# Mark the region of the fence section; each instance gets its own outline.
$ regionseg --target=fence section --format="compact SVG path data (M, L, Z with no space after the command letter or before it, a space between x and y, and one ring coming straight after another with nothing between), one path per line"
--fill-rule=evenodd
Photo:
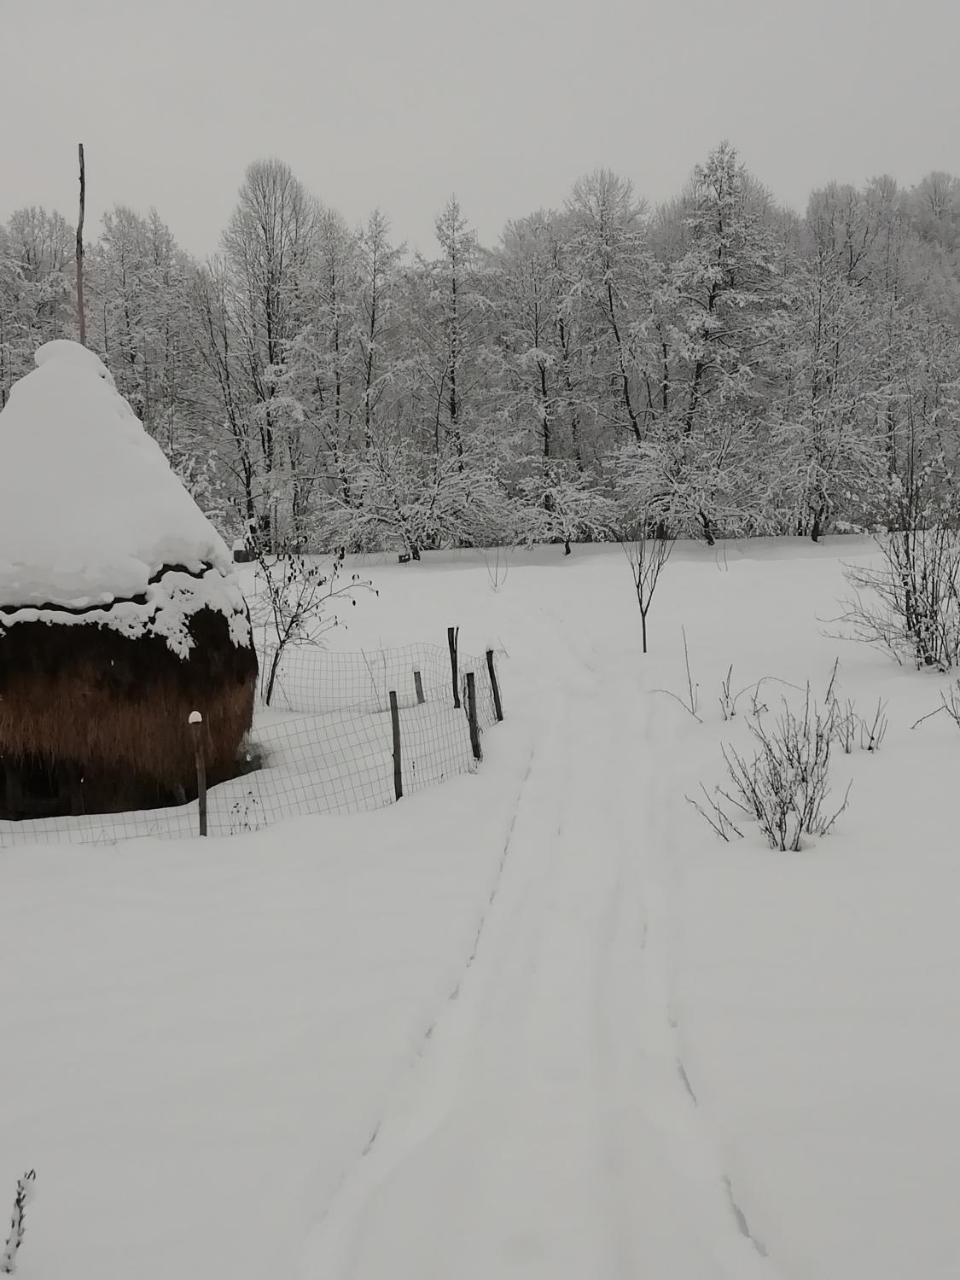
M209 790L207 811L208 833L216 837L264 828L285 817L310 814L346 814L381 808L396 800L396 755L390 693L396 693L399 728L399 762L404 796L476 768L476 750L471 741L467 676L472 675L478 736L495 723L499 715L493 655L478 658L458 655L458 708L454 704L449 650L440 646L414 645L403 648L365 653L337 653L312 648L292 650L283 655L271 707L258 714L251 737L251 751L260 767ZM110 843L143 836L170 838L196 836L199 815L197 802L158 810L0 823L0 847L23 844Z

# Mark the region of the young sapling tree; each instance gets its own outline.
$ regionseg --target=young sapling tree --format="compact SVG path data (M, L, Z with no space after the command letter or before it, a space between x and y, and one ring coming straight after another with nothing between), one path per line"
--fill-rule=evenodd
M353 573L345 578L341 558L335 558L331 564L307 558L304 554L290 550L274 554L255 544L254 557L256 562L255 589L252 599L252 615L263 629L265 669L262 676L263 701L270 706L284 653L290 645L320 643L324 634L340 623L338 607L347 602L355 606L357 594L362 591L376 591L371 581Z
M674 539L664 536L651 536L652 523L645 516L620 536L619 541L629 566L641 615L642 653L647 654L648 630L648 616L660 576L671 555L674 545ZM662 534L662 529L656 532Z

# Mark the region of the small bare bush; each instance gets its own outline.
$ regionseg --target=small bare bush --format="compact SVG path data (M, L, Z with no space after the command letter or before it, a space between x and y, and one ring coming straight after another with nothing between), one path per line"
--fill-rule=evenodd
M749 721L749 729L759 747L750 760L729 746L722 749L733 786L740 798L734 802L757 820L771 847L783 851L799 851L804 835L821 836L827 834L847 805L849 786L841 806L828 816L830 758L833 738L830 711L822 712L813 701L808 686L801 712L795 713L785 701L782 712L771 725L755 717Z
M847 565L845 575L855 593L846 603L846 611L839 620L849 627L855 639L888 649L899 662L912 662L919 669L950 670L960 662L960 534L954 529L937 524L929 528L907 528L887 533L877 539L885 563L878 569Z
M885 712L886 704L879 699L872 717L868 719L859 714L853 700L845 699L842 703L839 696L839 660L835 660L826 692L827 724L832 738L842 749L845 754L852 754L858 739L861 749L875 754L879 750L887 731L888 723Z
M854 703L848 699L842 705L837 698L828 707L830 731L833 739L842 749L845 754L852 754L861 725L860 719L856 712Z

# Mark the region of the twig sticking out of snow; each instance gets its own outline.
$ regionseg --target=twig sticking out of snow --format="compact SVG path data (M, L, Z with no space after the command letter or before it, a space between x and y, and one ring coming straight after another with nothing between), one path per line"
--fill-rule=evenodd
M885 713L885 704L878 699L877 709L872 722L868 722L865 718L861 718L861 747L868 752L878 752L887 731L888 723Z
M0 1259L0 1274L14 1274L17 1253L22 1243L25 1231L24 1217L26 1205L33 1195L36 1176L35 1170L30 1170L18 1180L12 1216L10 1232Z
M826 706L830 706L836 699L836 691L839 669L839 656L834 661L824 700Z
M767 675L735 692L732 685L733 664L729 665L726 676L721 683L721 693L718 698L724 722L736 718L738 702L746 694L750 693L751 713L755 718L768 709L759 699L759 691L765 683L774 682L801 693L804 691L801 687L774 676Z
M915 729L925 721L945 711L960 729L960 679L950 686L948 694L940 693L941 705L918 719L915 723L911 725L911 730Z
M664 689L654 689L654 693L661 693L674 699L699 723L704 723L698 713L699 707L699 684L694 682L691 671L685 627L681 629L683 644L687 682L687 697L686 701L671 691Z
M714 797L711 797L701 782L700 788L709 808L709 812L696 800L686 794L685 799L707 822L719 837L729 844L731 833L742 838L743 833L736 826Z
M731 687L733 664L729 665L727 675L721 683L721 694L718 700L721 707L722 716L725 721L732 719L736 713L735 701L731 692Z

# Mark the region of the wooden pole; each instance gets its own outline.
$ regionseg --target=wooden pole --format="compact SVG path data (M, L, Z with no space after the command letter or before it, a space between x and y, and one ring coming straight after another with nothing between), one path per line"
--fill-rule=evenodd
M192 711L188 721L193 737L197 783L199 819L199 834L202 838L207 836L207 791L205 757L203 738L203 719L201 713L197 711Z
M413 672L416 695L417 704L422 705L425 700L423 689L421 672L418 669Z
M84 145L80 143L78 148L79 154L79 175L80 191L79 214L76 237L76 281L79 333L79 340L82 345L86 345L85 306L84 301L83 260L84 253L83 244L83 232L85 208L85 174Z
M397 695L396 691L389 691L389 697L392 731L393 762L395 797L398 802L403 796L402 778L402 765L399 712Z
M500 692L494 661L494 654L492 650L486 650L486 660L492 691L496 720L501 723L504 719Z
M461 705L458 672L458 636L459 628L448 627L448 643L450 655L453 697L454 707L459 709Z
M482 759L479 728L477 714L475 676L473 672L467 672L466 677L467 716L469 725L471 747L474 759L478 761Z

